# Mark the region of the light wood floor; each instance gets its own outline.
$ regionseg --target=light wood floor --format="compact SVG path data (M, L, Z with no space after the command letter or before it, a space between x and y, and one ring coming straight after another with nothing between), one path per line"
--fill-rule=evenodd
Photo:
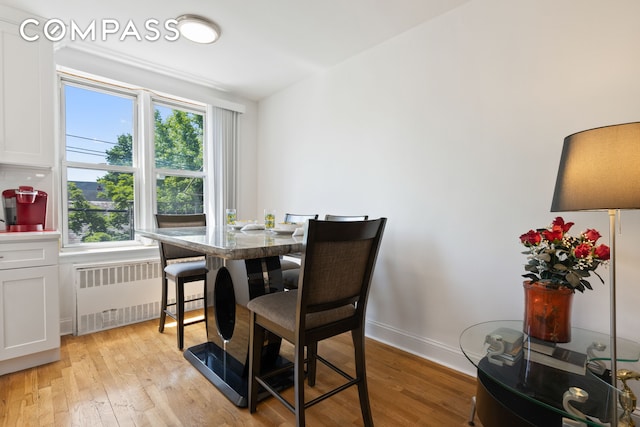
M236 407L214 388L183 356L176 346L175 328L167 328L162 335L157 330L157 320L78 337L62 336L61 361L0 377L0 426L289 426L293 425L293 416L276 399L268 399L260 403L256 414ZM475 379L369 339L366 348L370 398L376 426L466 426L470 409L470 400L475 391ZM307 426L362 426L356 388L353 387L307 410ZM353 367L350 335L343 335L320 343L319 352L330 360ZM206 341L204 323L185 328L185 348ZM334 382L334 373L318 364L318 385Z

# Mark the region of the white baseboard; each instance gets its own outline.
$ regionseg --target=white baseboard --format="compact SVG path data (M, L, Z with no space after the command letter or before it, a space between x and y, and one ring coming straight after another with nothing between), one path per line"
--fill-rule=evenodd
M463 354L459 347L453 347L449 345L422 337L416 336L382 323L373 321L367 321L366 328L366 335L371 338L447 367L474 377L476 376L476 369Z
M73 333L73 319L71 318L66 318L64 319L60 319L60 335L69 335Z

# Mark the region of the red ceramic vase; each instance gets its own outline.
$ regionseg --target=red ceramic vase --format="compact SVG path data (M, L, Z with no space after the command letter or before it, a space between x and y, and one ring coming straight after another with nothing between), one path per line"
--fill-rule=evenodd
M523 285L525 297L524 322L523 331L530 336L541 340L559 343L568 342L571 340L571 317L572 301L574 292L572 289L564 287L557 289L552 288L538 282L525 281Z

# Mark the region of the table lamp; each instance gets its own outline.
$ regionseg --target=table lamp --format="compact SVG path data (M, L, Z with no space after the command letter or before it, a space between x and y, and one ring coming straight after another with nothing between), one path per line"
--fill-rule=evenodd
M565 138L551 208L551 212L568 211L599 210L608 210L610 221L609 243L610 249L610 341L611 363L611 385L617 389L616 304L616 257L615 242L616 212L622 209L640 209L640 121L603 127L587 130L570 135ZM613 422L616 418L616 408L614 395L613 416Z

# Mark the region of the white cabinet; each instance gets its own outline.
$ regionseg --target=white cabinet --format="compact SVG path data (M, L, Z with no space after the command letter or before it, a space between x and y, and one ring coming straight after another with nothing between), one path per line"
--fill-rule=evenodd
M59 359L60 338L59 327L58 262L58 247L59 233L3 233L0 237L0 375L54 361Z
M19 24L24 18L15 10L4 7L0 9L0 163L47 167L54 166L54 105L55 73L52 43L42 36L37 41L29 42L20 37Z

